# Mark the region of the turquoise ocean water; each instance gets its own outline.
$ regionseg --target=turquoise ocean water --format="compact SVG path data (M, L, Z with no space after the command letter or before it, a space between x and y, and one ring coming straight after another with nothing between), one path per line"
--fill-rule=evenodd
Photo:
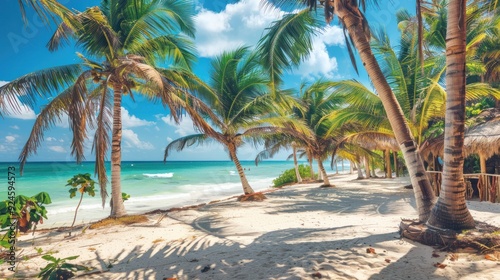
M234 164L229 161L195 161L159 162L124 161L122 165L121 181L122 191L131 195L130 199L125 202L125 206L129 214L146 212L157 209L167 209L174 207L203 203L229 196L242 194L241 184ZM75 208L78 202L79 196L70 199L66 181L76 174L81 173L87 173L94 174L94 162L86 162L79 164L72 162L31 162L26 164L23 176L19 174L18 163L10 163L2 162L0 166L0 170L4 175L0 175L0 200L7 200L7 170L9 166L14 166L16 175L16 194L31 196L41 191L49 192L53 203L47 206L49 220L45 224L52 226L71 223ZM252 161L242 161L247 178L254 190L261 190L268 189L272 184L272 180L279 176L282 172L293 167L293 161L268 161L262 162L256 167ZM99 219L108 216L110 210L107 204L103 210L99 191L95 197L85 196L79 211L77 221L86 222ZM110 183L108 183L108 194L110 191ZM343 167L349 170L347 164Z

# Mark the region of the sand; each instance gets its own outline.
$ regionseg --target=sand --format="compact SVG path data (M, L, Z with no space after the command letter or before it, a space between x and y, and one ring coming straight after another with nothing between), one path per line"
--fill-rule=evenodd
M263 202L249 202L241 203L232 198L195 209L148 215L149 222L127 226L117 226L101 229L90 229L74 231L70 239L66 233L53 230L21 236L19 244L22 249L18 256L35 254L40 247L43 254L49 252L58 258L79 255L77 259L71 262L93 267L98 273L83 275L80 279L313 279L393 279L500 279L500 262L487 260L481 255L463 253L451 254L400 238L398 231L401 218L417 218L412 190L402 188L409 183L408 178L358 180L352 175L338 175L331 178L335 188L318 188L319 184L291 186L267 194L268 199ZM469 201L468 205L475 219L500 226L500 204L485 202ZM39 257L19 262L18 273L24 280L34 276L47 262ZM0 269L0 275L9 276L7 268L4 264ZM444 264L444 268L435 267L436 262Z

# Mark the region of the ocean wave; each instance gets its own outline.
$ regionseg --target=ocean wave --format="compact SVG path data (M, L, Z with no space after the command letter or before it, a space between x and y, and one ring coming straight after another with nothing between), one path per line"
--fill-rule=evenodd
M143 176L151 178L172 178L174 174L173 172L168 172L170 173L143 173Z

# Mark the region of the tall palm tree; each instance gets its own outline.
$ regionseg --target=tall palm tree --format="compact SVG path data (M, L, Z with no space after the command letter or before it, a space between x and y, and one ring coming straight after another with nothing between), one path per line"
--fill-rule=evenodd
M342 26L344 27L346 42L349 50L356 49L362 62L375 88L381 99L389 121L394 132L398 143L400 146L410 175L417 204L417 208L420 221L426 221L436 200L430 182L426 176L423 163L417 149L417 145L414 140L404 116L404 114L396 98L385 78L370 47L370 40L371 36L367 21L361 10L366 7L366 1L362 0L358 1L324 0L325 18L328 24L332 21L334 16L338 17ZM292 2L306 4L312 9L317 7L317 1L311 0L297 0L293 1L285 0L280 0L272 1L268 0L267 2L276 5L288 5ZM304 33L305 29L295 29L282 37L287 39L294 38L296 40L312 34ZM351 59L354 59L353 52L350 51ZM293 51L287 55L293 56ZM278 43L274 46L279 47Z
M466 59L466 36L467 32L466 27L466 0L450 0L448 7L448 16L446 40L446 47L447 51L446 58L447 66L446 79L447 97L446 104L443 175L440 195L438 200L432 211L431 215L427 223L432 226L444 229L450 229L457 230L470 229L475 227L475 222L466 205L465 196L466 189L463 174L463 167L464 159L463 154L465 111Z
M104 0L101 8L95 7L73 14L82 27L75 29L64 22L58 27L49 44L49 50L55 50L72 37L83 48L88 57L78 54L83 62L79 64L32 73L13 81L0 89L11 92L20 91L35 93L56 89L51 85L63 83L70 86L63 90L42 109L36 120L33 128L20 156L22 170L27 158L37 150L43 139L43 133L65 114L69 117L70 126L73 133L72 154L79 163L84 157L84 142L87 137L88 128L95 128L95 133L92 147L96 157L95 172L100 183L103 207L107 196L106 186L107 180L105 162L109 148L110 132L111 136L111 184L112 198L111 217L119 217L126 214L121 195L120 175L121 171L121 147L122 133L121 112L122 96L138 93L153 101L158 101L170 107L172 115L177 119L178 106L185 105L184 99L175 94L181 91L184 96L184 77L189 75L186 70L165 69L155 66L155 60L159 58L168 58L172 64L188 69L194 57L191 41L186 35L192 36L194 32L190 6L184 0ZM66 76L62 69L71 74Z
M232 51L223 53L212 60L211 78L208 85L199 82L197 91L205 97L209 96L213 98L205 98L204 102L213 110L213 115L203 119L197 118L196 125L200 133L179 138L168 144L165 150L164 159L166 160L173 149L179 151L194 144L202 144L215 141L221 144L227 149L230 158L236 166L241 182L244 194L250 195L255 193L249 183L237 155L237 151L244 143L245 138L253 138L274 130L272 127L263 125L283 122L279 117L273 117L271 112L275 111L273 94L269 93L269 79L261 67L257 56L249 51L247 47L241 47ZM197 112L187 111L193 118L198 116Z

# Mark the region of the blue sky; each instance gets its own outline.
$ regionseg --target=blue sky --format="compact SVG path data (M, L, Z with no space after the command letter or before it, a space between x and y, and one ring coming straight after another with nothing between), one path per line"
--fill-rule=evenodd
M195 41L200 57L194 71L204 80L207 76L207 66L210 59L224 50L229 50L242 45L254 46L269 25L283 14L283 11L264 9L260 6L260 0L221 1L196 0L195 5L195 19L197 31ZM22 21L17 1L5 1L0 12L1 21L0 28L0 85L31 72L55 66L79 62L75 52L80 51L72 46L67 46L53 53L49 52L45 46L54 30L43 25L35 14L28 13L29 26L25 26ZM177 126L169 117L169 113L162 106L149 103L137 97L135 103L124 98L122 160L162 160L164 147L172 140L195 132L191 121L187 117ZM334 79L357 79L368 85L369 81L361 66L360 76L356 75L350 63L341 30L335 20L331 26L325 27L325 31L315 39L313 55L299 67L287 75L286 87L297 87L301 81L313 80L322 77ZM29 134L39 109L23 106L23 113L5 116L0 121L0 161L16 161ZM63 120L45 133L45 140L36 155L29 158L33 161L72 161L70 154L71 131L69 130L67 120ZM414 1L393 0L380 2L379 7L371 7L366 13L372 28L385 28L396 43L398 36L395 13L403 7L414 13ZM228 156L221 145L193 147L171 155L169 160L228 160ZM67 7L83 10L88 7L99 5L100 0L60 0ZM246 145L238 151L241 160L253 160L257 151L252 146ZM91 151L91 140L87 144L86 160L94 160ZM287 153L282 153L277 159L285 159Z

